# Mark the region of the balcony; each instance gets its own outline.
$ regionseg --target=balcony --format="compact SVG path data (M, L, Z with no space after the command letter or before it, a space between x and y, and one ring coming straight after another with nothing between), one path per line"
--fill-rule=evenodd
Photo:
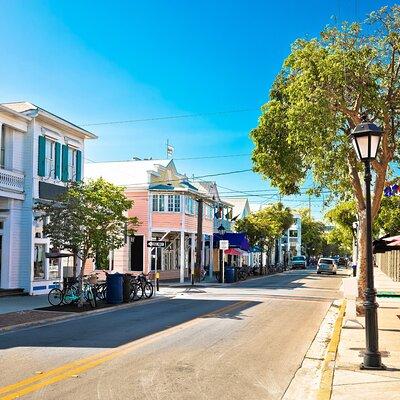
M0 191L10 192L19 194L23 194L24 190L24 174L20 172L12 171L2 168L0 168ZM12 196L6 196L9 197L14 197Z

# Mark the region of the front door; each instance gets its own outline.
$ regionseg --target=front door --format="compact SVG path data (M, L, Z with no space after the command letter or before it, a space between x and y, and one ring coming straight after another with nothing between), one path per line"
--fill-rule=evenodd
M143 270L143 236L134 236L134 240L131 244L130 270L133 271L138 271L142 272Z

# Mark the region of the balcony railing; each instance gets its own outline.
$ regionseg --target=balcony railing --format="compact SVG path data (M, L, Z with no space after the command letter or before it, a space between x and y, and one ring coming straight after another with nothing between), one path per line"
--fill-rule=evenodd
M0 168L0 190L13 191L13 192L22 193L24 192L24 174L19 172L12 171Z

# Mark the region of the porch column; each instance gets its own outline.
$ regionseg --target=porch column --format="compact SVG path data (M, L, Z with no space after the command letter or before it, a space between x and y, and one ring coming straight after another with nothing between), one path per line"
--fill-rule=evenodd
M184 231L181 231L180 234L180 283L184 283L184 277L185 259L185 238Z
M210 245L209 249L210 253L210 264L209 275L211 279L213 275L214 264L213 249L213 234L211 234L210 237Z
M191 245L190 249L191 255L191 263L190 267L191 271L191 274L194 274L195 262L195 247L196 239L195 234L191 234ZM192 278L190 275L190 279Z

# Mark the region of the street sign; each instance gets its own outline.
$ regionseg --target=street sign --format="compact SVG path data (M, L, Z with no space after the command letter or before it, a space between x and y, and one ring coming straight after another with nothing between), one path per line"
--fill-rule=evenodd
M219 243L219 249L221 250L225 250L229 249L229 241L227 240L220 240Z
M150 240L152 241L147 241L147 247L154 248L164 248L166 246L166 242L164 241Z

